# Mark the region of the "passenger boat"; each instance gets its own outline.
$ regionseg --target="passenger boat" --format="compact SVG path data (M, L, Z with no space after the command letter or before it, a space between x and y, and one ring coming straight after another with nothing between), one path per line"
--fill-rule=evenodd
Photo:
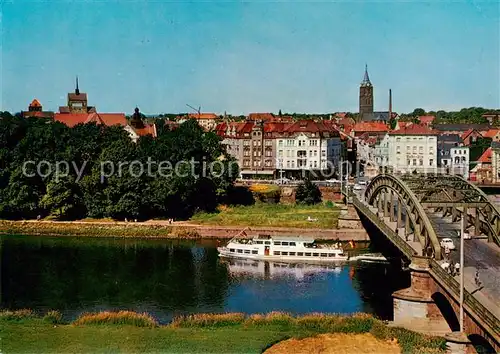
M233 237L225 247L218 247L219 256L224 257L240 258L260 260L294 262L292 261L310 262L331 262L346 261L350 258L344 252L342 248L334 245L318 244L312 238L259 236L251 239Z

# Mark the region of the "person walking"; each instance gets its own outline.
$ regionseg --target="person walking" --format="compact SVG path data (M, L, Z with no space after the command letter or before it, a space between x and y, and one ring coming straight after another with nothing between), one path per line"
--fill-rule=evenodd
M476 286L479 287L481 286L481 282L479 278L479 273L477 269L476 268L475 276L475 280L474 278Z
M455 265L455 274L458 275L460 274L460 263L456 262Z

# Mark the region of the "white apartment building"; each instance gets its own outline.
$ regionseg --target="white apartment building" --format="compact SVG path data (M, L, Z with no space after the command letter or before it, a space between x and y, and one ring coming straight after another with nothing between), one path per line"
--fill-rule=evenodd
M429 172L437 170L437 141L438 133L430 130L427 126L414 125L395 131L389 133L389 166L393 168L393 173L403 173L416 171L419 172Z
M470 161L469 154L469 147L465 146L457 146L450 149L451 171L449 171L453 174L459 174L466 179L470 178L469 177L469 165Z

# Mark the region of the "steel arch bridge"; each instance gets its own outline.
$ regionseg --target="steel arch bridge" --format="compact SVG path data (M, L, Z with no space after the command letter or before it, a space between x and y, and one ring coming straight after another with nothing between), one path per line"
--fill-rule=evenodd
M476 234L480 233L488 236L488 241L494 241L500 246L500 212L480 189L458 176L434 175L404 175L399 178L395 176L386 174L380 174L373 179L366 189L364 195L365 202L372 207L377 208L380 216L388 218L394 225L399 235L405 236L407 241L416 241L421 245L422 255L432 257L438 260L442 259L441 248L437 233L426 212L430 210L439 211L445 216L451 215L453 221L458 220L464 212L466 216L466 229L473 227Z

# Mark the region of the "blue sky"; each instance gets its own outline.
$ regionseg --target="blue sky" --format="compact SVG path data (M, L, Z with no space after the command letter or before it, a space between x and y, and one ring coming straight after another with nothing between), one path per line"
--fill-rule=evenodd
M387 110L389 87L393 92L393 106L396 111L407 112L415 108L451 110L471 106L500 108L500 6L498 1L381 2L377 1L298 2L254 1L249 2L213 1L184 2L150 1L39 1L3 0L1 6L1 91L0 110L21 111L36 96L47 110L55 110L66 102L66 93L74 89L75 74L80 76L80 89L89 94L89 103L102 112L132 112L136 104L146 113L189 111L185 103L202 107L202 111L235 114L253 112L326 112L358 110L358 90L366 62L375 88L375 110Z

